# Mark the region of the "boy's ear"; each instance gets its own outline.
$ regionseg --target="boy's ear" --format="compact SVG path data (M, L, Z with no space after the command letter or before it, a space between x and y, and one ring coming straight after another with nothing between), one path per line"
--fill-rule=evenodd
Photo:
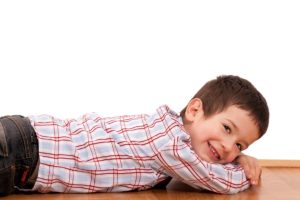
M203 114L203 105L201 99L197 98L194 98L188 103L185 114L185 118L187 122L193 122L197 114Z

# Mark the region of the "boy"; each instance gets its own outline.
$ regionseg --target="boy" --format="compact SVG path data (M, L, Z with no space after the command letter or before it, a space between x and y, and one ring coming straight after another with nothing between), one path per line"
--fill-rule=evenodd
M29 190L44 193L51 192L78 193L101 192L116 192L149 189L171 177L176 178L196 188L208 190L219 193L230 194L245 190L252 184L257 184L261 170L256 159L240 153L258 139L267 131L269 116L269 110L265 99L250 82L237 76L219 76L219 77L206 83L189 102L179 115L166 106L161 106L152 115L137 115L103 118L94 113L87 114L78 119L62 120L46 115L24 117L20 116L8 116L0 118L0 154L1 158L0 173L0 191L2 195L8 194L16 190Z

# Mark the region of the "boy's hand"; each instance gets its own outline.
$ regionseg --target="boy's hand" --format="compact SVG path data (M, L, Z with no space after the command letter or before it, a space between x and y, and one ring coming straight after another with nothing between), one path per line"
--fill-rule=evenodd
M248 179L250 179L251 184L253 185L257 185L259 182L262 170L260 165L257 159L253 157L243 154L242 154L237 157L236 162L238 162L244 169L246 175Z

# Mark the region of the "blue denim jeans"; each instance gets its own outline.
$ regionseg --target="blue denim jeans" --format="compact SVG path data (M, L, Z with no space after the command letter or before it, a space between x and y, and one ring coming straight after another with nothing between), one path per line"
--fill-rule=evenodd
M38 143L35 131L31 125L29 119L25 117L17 115L11 116L5 116L0 118L0 196L6 195L17 191L16 188L25 189L32 189L33 184L28 182L29 177L31 176L37 164L38 158Z

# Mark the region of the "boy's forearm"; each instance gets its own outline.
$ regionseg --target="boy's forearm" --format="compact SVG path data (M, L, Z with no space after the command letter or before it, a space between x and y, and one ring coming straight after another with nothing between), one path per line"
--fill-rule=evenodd
M233 165L208 164L207 162L207 167L206 167L203 172L205 173L200 173L201 177L195 177L194 175L195 180L193 182L191 181L194 186L194 187L203 188L217 193L226 194L234 194L245 190L249 188L250 184L245 175L244 170L237 166ZM196 167L199 168L199 166ZM191 185L191 183L188 184Z
M194 154L190 151L189 147L177 149L173 148L177 145L171 144L170 148L161 151L158 158L166 173L175 178L179 179L189 185L195 188L199 188L204 189L218 193L225 194L233 194L245 190L250 187L250 183L247 178L243 169L240 165L230 164L225 165L217 164L211 164L207 162L201 160Z

